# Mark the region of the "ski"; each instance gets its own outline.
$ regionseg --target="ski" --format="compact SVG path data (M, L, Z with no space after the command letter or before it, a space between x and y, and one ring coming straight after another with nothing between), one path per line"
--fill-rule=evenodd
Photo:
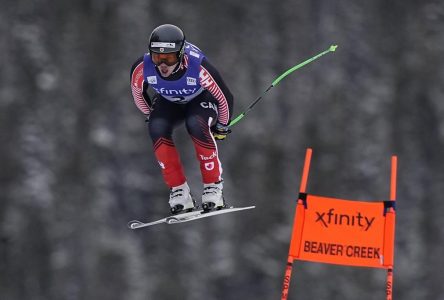
M196 220L217 215L229 213L239 211L251 209L255 208L255 206L241 207L237 207L229 206L231 207L223 208L218 210L214 210L207 212L200 210L168 216L168 217L155 221L146 223L138 220L135 220L128 222L128 227L133 230L136 229L165 223L166 224L174 224L187 222Z

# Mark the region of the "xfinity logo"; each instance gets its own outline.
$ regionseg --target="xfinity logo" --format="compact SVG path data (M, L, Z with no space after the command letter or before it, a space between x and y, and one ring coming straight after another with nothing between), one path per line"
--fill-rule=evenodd
M162 95L168 95L172 96L177 95L190 95L196 92L197 90L197 88L193 88L187 89L185 88L177 90L175 89L167 89L163 88L163 87L159 89L154 87L155 91Z
M372 225L376 217L369 218L362 215L360 211L355 215L341 214L334 212L334 208L330 208L327 212L316 212L316 222L320 222L319 223L326 228L332 225L345 226L356 226L361 227L366 232Z

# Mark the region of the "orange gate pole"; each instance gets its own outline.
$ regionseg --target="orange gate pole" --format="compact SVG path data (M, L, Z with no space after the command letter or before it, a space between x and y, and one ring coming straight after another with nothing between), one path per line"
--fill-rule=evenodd
M386 291L386 300L393 300L393 274L394 252L395 228L395 212L394 205L388 208L386 215L386 221L387 227L385 235L384 247L389 249L384 251L386 256L388 268L387 270ZM390 194L390 201L393 201L393 205L396 200L396 192L397 170L397 157L392 155L391 164L391 171Z
M290 248L284 277L282 292L281 296L281 300L287 300L288 296L291 278L293 265L293 257L290 253L292 253L292 247L296 248L297 253L299 253L300 246L300 242L304 220L303 218L305 209L303 200L301 198L301 194L305 194L307 185L309 171L312 153L312 149L308 148L306 151L305 161L304 163L303 172L300 185L300 192L299 197L296 208L294 224L292 231L292 240L290 244ZM293 228L297 228L298 230L296 233Z

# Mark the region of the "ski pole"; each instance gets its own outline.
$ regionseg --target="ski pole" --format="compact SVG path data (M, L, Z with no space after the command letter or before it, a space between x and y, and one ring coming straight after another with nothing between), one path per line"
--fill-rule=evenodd
M293 72L310 63L322 56L330 52L334 52L336 50L337 46L338 45L331 45L328 49L302 62L292 67L277 77L267 89L247 107L247 109L230 122L229 127L230 127L236 124L242 119L243 119L248 112L252 110L252 109L266 94L270 89L276 86L286 77Z

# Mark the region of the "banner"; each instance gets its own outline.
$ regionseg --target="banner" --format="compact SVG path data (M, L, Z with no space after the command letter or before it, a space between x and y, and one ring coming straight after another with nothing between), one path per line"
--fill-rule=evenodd
M373 202L366 202L338 199L311 195L307 195L303 203L304 209L297 210L296 219L304 219L303 224L296 223L294 224L303 228L294 228L289 255L295 259L317 262L335 264L367 267L386 268L391 266L387 263L384 256L385 228L386 223L385 216L385 201Z
M307 148L301 180L287 262L282 289L281 300L287 300L288 298L294 260L302 260L316 262L351 266L381 268L387 269L386 286L386 300L392 300L393 288L393 274L396 213L395 209L397 172L397 157L392 155L391 162L390 191L390 200L368 202L339 199L328 197L311 195L306 193L309 172L312 154L312 149Z

